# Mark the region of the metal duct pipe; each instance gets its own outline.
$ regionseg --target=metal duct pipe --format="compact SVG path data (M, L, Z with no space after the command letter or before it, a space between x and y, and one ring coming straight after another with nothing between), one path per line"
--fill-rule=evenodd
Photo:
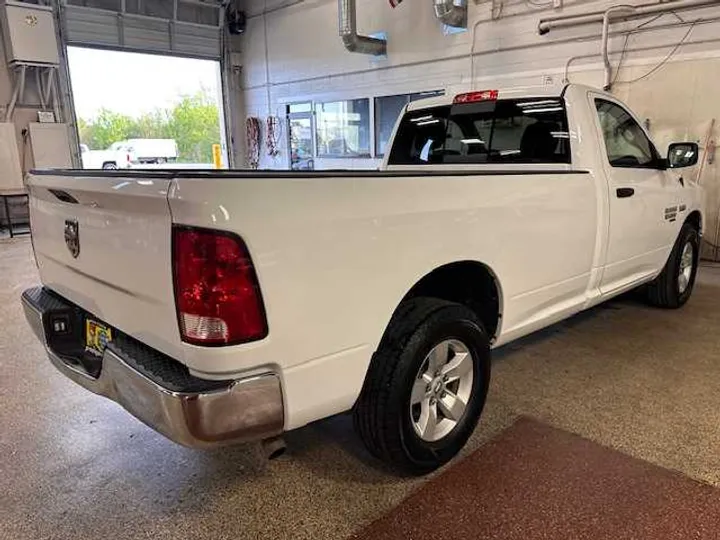
M656 3L633 6L636 9L632 12L619 16L614 20L627 20L641 17L647 15L711 6L720 4L720 0L675 0L668 2ZM575 26L584 24L601 23L604 19L607 10L602 11L597 11L585 14L551 17L539 20L538 31L540 35L546 34L552 29Z
M468 10L468 5L467 0L434 0L434 8L436 17L443 23L452 27L467 28Z
M338 0L339 26L339 34L345 47L349 52L379 56L387 54L387 40L375 38L357 34L357 21L356 0Z
M608 8L603 15L603 22L601 44L601 53L605 69L604 90L609 91L612 83L612 67L610 61L608 50L610 17L616 13L634 13L637 9L631 5L619 5Z

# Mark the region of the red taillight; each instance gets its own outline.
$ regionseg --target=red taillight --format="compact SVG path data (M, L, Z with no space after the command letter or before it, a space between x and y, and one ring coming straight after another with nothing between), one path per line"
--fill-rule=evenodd
M485 90L483 91L473 92L460 94L455 96L453 103L458 104L478 102L485 101L494 101L498 99L498 90Z
M131 156L128 152L126 155L126 157L128 162L131 162Z
M230 345L263 339L269 333L256 275L247 248L240 237L224 232L184 227L173 227L173 267L176 303L180 330L183 341L199 345Z

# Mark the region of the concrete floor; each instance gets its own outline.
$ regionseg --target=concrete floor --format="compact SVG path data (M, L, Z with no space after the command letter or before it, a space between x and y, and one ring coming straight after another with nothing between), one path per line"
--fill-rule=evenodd
M266 463L255 445L202 453L177 446L143 426L114 404L76 387L53 369L25 323L18 300L21 290L38 282L29 239L0 240L0 457L0 539L131 538L343 538L389 510L424 480L398 478L379 468L363 450L346 415L288 434L289 453L278 460ZM720 391L720 268L703 268L693 300L681 311L654 310L630 299L618 300L496 352L490 396L482 421L465 452L471 451L511 424L519 414L529 415L634 456L712 484L720 485L720 414L716 405Z

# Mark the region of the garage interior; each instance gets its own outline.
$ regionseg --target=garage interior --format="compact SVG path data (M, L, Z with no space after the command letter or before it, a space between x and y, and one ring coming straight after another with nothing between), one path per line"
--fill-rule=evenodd
M720 2L691 0L622 4L605 0L365 0L361 2L337 0L62 0L23 2L5 0L0 11L3 55L0 66L0 306L1 472L0 539L59 538L410 538L443 534L466 538L717 538L720 521L720 423L716 403L720 390L720 336L720 182L715 147L720 131ZM266 449L257 443L207 451L184 449L143 425L112 402L89 393L58 374L25 321L19 298L22 291L39 283L29 228L24 174L35 168L80 168L82 164L66 49L73 46L214 60L221 64L224 167L280 170L377 169L396 120L405 104L427 97L494 88L584 84L609 90L636 111L660 149L679 139L698 142L702 159L686 176L704 187L706 195L701 267L694 296L680 312L651 309L631 293L495 351L489 397L480 423L460 457L427 478L407 478L387 470L365 450L353 431L351 415L339 415L286 434L286 453L270 461ZM52 36L39 47L26 42L26 28Z

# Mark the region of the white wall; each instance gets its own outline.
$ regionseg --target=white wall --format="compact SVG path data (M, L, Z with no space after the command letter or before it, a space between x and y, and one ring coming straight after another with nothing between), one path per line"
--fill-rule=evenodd
M500 12L500 2L470 2L469 31L445 36L442 25L434 18L431 0L407 0L394 10L383 0L358 0L359 32L364 33L383 31L388 33L388 57L377 58L346 52L338 36L337 0L253 0L248 2L248 29L243 40L243 89L246 115L264 117L272 114L284 117L287 102L318 101L379 96L439 89L453 93L474 87L478 89L520 85L539 85L547 82L562 83L566 64L571 58L569 80L599 86L603 84L599 24L556 30L539 37L536 24L543 17L601 10L616 3L606 0L565 0L563 9L539 8L524 0L506 0ZM626 54L613 91L651 124L651 131L662 151L670 140L704 140L712 117L718 120L712 137L717 140L720 133L720 101L716 97L720 87L720 7L679 12L685 22L698 21L685 41L662 67L641 81L629 82L653 70L680 42L690 27L670 13L631 33ZM714 244L716 217L720 209L720 178L716 165L706 167L702 180L709 190L708 231ZM610 48L616 67L628 31L649 19L612 24ZM378 166L379 160L330 160L317 158L316 168L370 168ZM286 137L283 133L281 154L272 159L263 152L261 168L288 168Z

